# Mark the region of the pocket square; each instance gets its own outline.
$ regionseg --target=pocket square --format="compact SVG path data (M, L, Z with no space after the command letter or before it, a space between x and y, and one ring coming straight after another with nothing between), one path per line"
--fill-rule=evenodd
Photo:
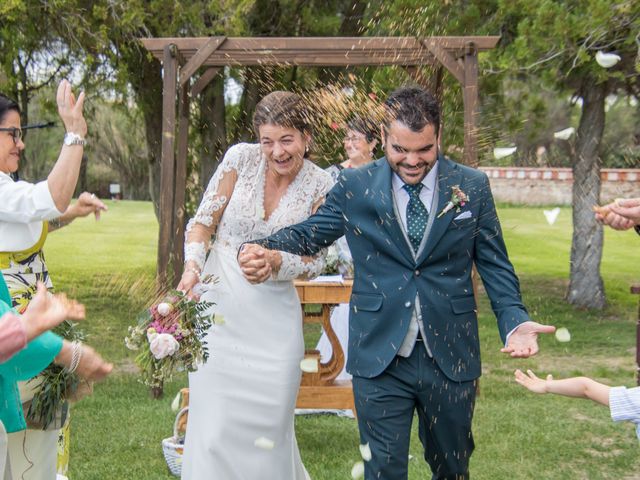
M472 217L472 215L471 211L467 210L468 211L463 212L458 215L453 219L454 221L459 220L467 219Z

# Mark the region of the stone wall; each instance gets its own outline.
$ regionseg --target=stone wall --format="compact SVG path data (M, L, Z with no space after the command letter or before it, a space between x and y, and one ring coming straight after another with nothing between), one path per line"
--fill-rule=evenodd
M530 205L570 205L572 198L573 176L571 168L529 168L507 167L480 167L489 177L495 199L499 202ZM640 169L601 169L601 204L608 203L616 198L633 197L640 197Z

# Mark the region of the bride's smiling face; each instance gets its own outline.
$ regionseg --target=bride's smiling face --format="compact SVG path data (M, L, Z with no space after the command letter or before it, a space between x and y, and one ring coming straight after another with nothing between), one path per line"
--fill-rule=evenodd
M261 149L267 160L269 169L281 176L295 176L302 166L306 148L309 141L309 137L298 130L294 128L271 124L267 124L259 126L259 133Z

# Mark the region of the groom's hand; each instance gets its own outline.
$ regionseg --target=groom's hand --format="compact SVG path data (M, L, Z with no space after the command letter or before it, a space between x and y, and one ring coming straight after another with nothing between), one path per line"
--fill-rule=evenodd
M260 246L255 244L244 244L238 256L238 262L245 278L252 284L257 284L265 281L272 275L272 268L268 259L267 250Z
M536 354L539 350L537 340L538 334L555 332L555 327L550 325L543 325L532 321L528 321L519 325L511 334L508 339L506 347L502 348L501 352L510 354L512 358L527 358Z

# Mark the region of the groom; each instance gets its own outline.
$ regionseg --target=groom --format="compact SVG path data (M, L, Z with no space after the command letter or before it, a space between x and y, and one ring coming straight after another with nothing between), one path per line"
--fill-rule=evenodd
M345 169L323 205L310 219L242 247L238 259L247 279L255 284L267 279L273 271L268 248L309 256L345 235L353 256L355 273L350 306L350 322L347 370L353 375L353 388L362 443L370 446L373 458L365 464L365 479L406 480L410 434L414 411L418 413L420 439L435 479L468 479L469 459L474 447L471 431L477 380L481 373L476 304L472 281L472 267L475 262L494 311L505 347L500 350L514 357L527 357L537 353L537 334L554 332L554 327L531 322L521 299L518 280L507 255L487 176L481 172L445 159L439 152L440 111L435 97L422 89L412 87L395 90L385 103L387 113L381 133L386 157L358 169Z

